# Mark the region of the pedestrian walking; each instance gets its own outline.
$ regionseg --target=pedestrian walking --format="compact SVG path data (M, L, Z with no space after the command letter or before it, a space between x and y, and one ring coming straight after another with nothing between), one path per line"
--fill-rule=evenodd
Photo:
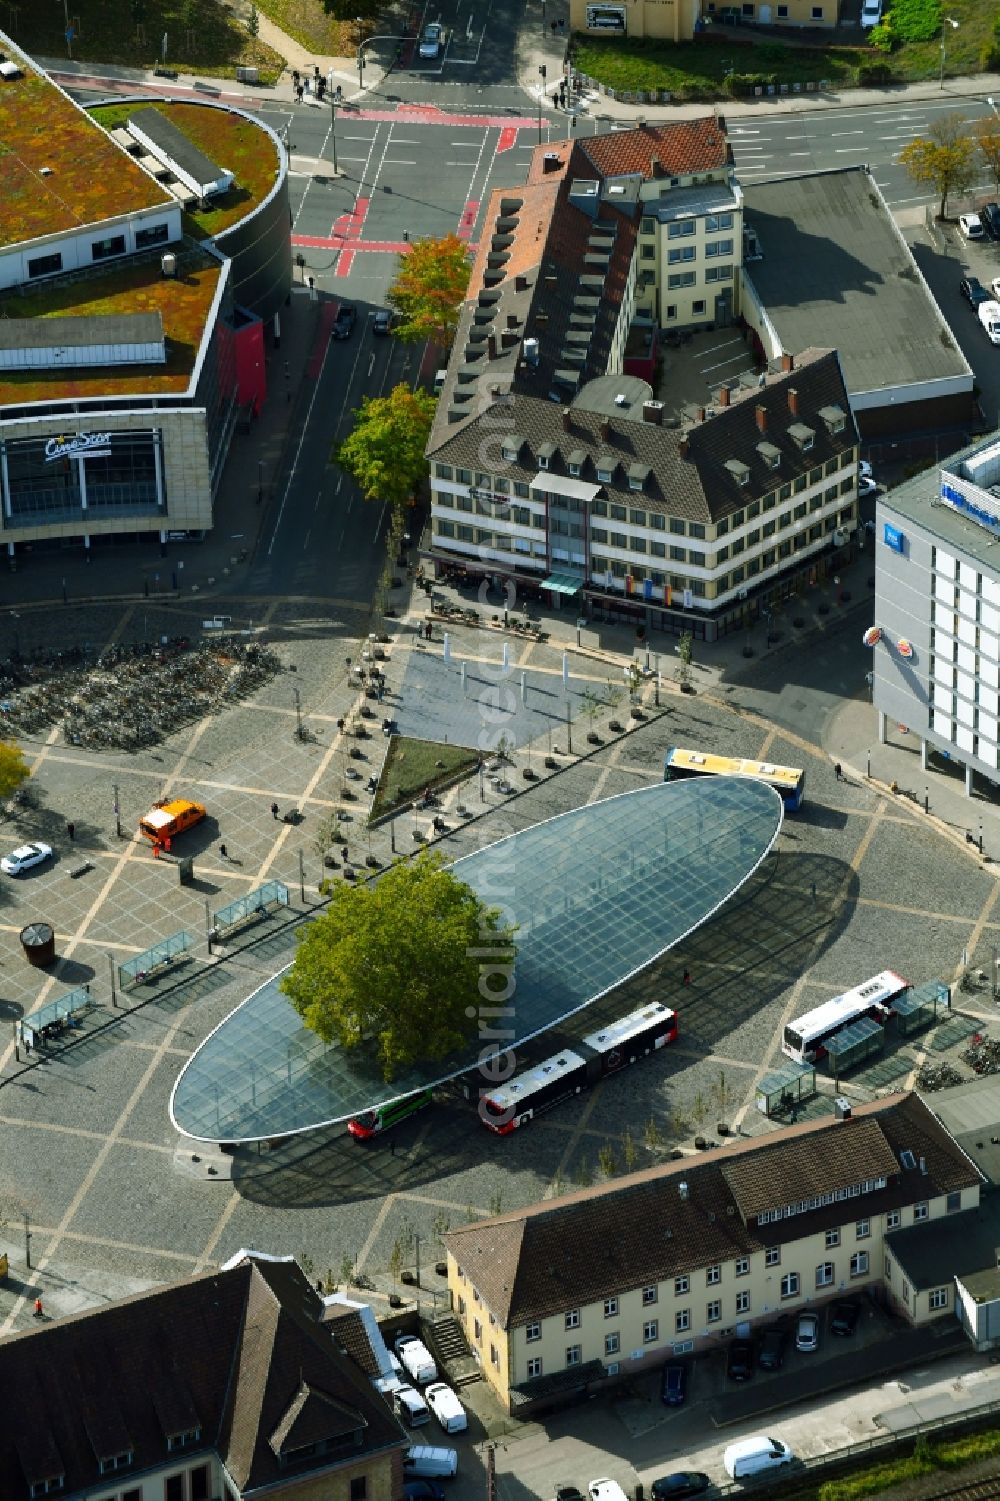
M390 1141L390 1155L394 1157L395 1155L395 1141L394 1139Z
M66 823L66 831L69 839L72 843L75 838L75 823L71 821Z
M278 820L279 812L279 807L276 801L271 803L272 818L276 821Z
M817 888L816 883L814 880L811 884L811 889L812 899L815 904L817 897Z
M297 102L302 103L303 101L304 91L302 83L296 85L296 96Z
M691 982L691 975L689 970L686 968L684 969L682 982L684 986L690 986Z
M219 853L222 859L229 859L227 847L225 843L221 843L219 847Z
M346 845L341 848L341 856L345 863L348 861L349 855L348 847Z
M835 775L838 782L843 780L843 772L841 763L838 761L835 765Z
M39 1319L43 1317L43 1305L41 1296L37 1296L34 1302L34 1317Z
M551 27L551 32L554 37L557 29L557 22L554 18L550 23Z

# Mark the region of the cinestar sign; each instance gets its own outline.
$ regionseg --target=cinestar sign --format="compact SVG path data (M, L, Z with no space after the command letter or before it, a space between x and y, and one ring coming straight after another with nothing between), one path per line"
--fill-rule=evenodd
M48 440L45 447L45 457L46 461L78 457L105 456L110 454L110 433L83 433L68 437L61 436Z

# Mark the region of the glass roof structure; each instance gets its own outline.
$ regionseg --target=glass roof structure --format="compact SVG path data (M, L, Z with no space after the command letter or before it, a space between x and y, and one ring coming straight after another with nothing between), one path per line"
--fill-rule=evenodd
M580 807L525 829L455 862L451 870L518 927L513 994L494 1003L511 1009L499 1013L476 994L469 1003L483 1006L484 1033L454 1057L413 1067L387 1084L374 1062L360 1049L347 1053L310 1032L279 988L282 970L241 1003L203 1042L178 1076L170 1101L170 1116L178 1131L200 1140L234 1142L276 1138L326 1126L470 1071L490 1056L547 1031L637 974L702 924L740 888L770 851L782 824L783 804L773 788L747 778L711 777L653 785Z

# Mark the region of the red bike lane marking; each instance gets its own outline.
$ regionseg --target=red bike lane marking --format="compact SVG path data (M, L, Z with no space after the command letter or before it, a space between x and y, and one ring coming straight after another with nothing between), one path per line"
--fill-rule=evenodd
M518 133L518 128L514 127L506 126L501 129L498 143L496 149L496 154L500 154L511 150L516 146Z
M479 200L468 200L463 210L457 234L458 238L468 241L473 231L480 204Z

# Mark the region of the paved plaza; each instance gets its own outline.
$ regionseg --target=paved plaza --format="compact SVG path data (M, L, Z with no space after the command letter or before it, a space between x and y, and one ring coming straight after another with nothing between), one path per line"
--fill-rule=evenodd
M23 1327L37 1286L52 1317L141 1284L178 1277L220 1261L243 1245L296 1256L338 1281L346 1258L387 1294L393 1246L421 1247L423 1297L444 1286L432 1269L446 1227L598 1178L605 1169L646 1165L726 1123L749 1134L773 1129L754 1107L757 1082L776 1063L783 1020L891 965L914 982L957 976L964 955L987 968L1000 935L995 879L977 858L861 779L837 780L827 754L744 708L734 713L710 689L688 697L645 681L643 719L621 738L608 733L609 708L591 723L579 715L584 694L623 680L623 658L569 647L569 698L575 756L567 752L562 645L509 640L510 673L503 677L500 633L455 627L446 664L441 641L426 642L417 615L402 620L388 649L386 708L405 728L484 748L502 732L517 744L508 797L485 774L446 794L442 852L454 857L564 810L659 780L668 746L687 743L806 767L806 801L755 878L700 932L625 988L527 1052L535 1058L654 997L678 1009L681 1035L675 1046L502 1140L491 1137L456 1093L401 1126L390 1143L361 1146L338 1129L227 1157L178 1138L167 1116L169 1093L186 1058L234 1007L293 956L297 922L319 905L321 879L343 880L338 837L335 869L322 864L349 759L337 721L359 702L346 666L368 648L359 618L277 605L258 624L285 667L253 700L184 728L169 742L133 757L66 746L58 729L26 745L36 803L5 826L5 847L37 834L55 845L57 860L0 887L0 956L7 1035L0 1074L3 1245L11 1254L12 1276L0 1291L0 1329ZM889 1042L886 1055L841 1085L856 1100L909 1082L924 1055L953 1058L994 1009L989 996L955 991L955 1013L933 1032ZM195 866L192 886L134 835L138 819L158 795L192 795L208 805L210 822L184 837ZM84 982L96 1003L69 1044L15 1059L16 1019ZM270 879L286 883L291 904L210 953L206 934L214 912ZM111 968L179 931L191 935L189 952L162 977L112 999ZM429 835L428 815L405 813L370 833L370 849L381 861L411 851ZM28 921L48 921L56 931L58 962L47 972L26 965L17 935ZM143 634L135 619L110 607L74 624L98 643ZM164 604L144 620L149 635L199 633L200 621ZM361 797L344 827L352 865L369 852ZM378 771L387 743L377 730L361 747L365 770ZM834 1083L825 1079L810 1112L831 1110ZM271 803L301 812L301 822L274 821ZM115 837L114 789L117 785L123 837ZM529 733L535 782L524 781ZM33 1267L24 1266L25 1216ZM72 878L84 857L95 868Z

